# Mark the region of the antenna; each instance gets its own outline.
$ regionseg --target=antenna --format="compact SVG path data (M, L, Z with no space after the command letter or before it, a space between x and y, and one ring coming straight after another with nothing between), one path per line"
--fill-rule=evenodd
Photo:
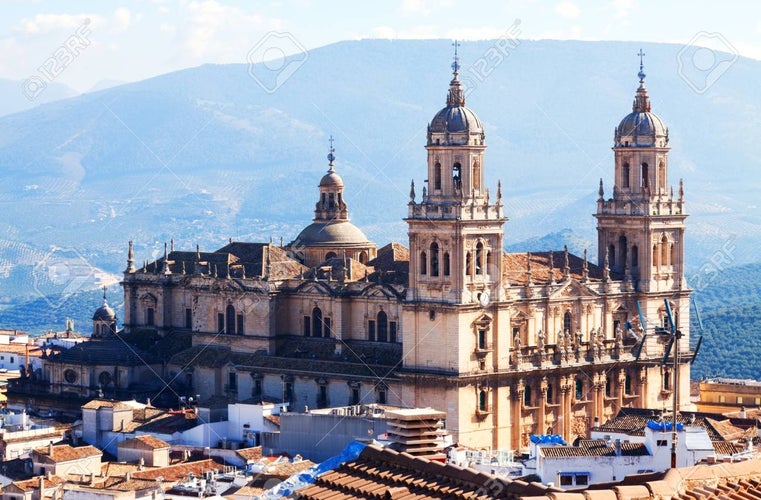
M670 304L668 299L664 299L667 317L670 329L669 333L670 337L669 342L665 350L663 365L667 362L672 346L674 347L673 366L673 413L672 417L673 421L672 432L671 461L671 467L676 469L677 429L677 417L679 401L679 340L682 335L681 331L677 330L674 322Z

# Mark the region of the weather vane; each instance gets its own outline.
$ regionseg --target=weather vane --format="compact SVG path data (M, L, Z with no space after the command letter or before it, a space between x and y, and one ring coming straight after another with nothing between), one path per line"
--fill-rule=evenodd
M460 67L459 62L458 52L458 48L460 44L456 39L452 44L454 47L454 61L452 64L452 68L454 72L458 72Z
M330 147L329 152L330 153L326 156L329 161L330 166L332 166L335 159L335 155L334 154L335 150L333 146L334 139L331 134L329 138Z
M644 59L645 54L641 48L640 49L637 55L640 57L640 69L638 75L639 79L640 77L640 82L644 82L643 81L646 76L644 72L643 57Z

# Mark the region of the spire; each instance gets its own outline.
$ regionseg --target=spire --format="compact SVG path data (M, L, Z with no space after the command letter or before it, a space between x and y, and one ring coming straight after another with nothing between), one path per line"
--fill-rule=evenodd
M648 94L644 82L646 75L644 72L643 58L645 54L641 48L637 55L640 57L640 69L638 74L640 86L637 90L633 106L633 112L650 112L651 108Z
M329 151L329 155L328 153L327 158L329 161L329 172L334 172L335 150L334 145L333 147L334 138L330 134L329 140L330 146Z
M679 185L679 190L678 192L679 196L679 200L680 202L683 201L684 195L683 183L683 179L680 178Z
M103 306L107 306L106 289L107 291L106 286L103 286Z
M454 47L454 53L453 62L451 66L453 71L453 78L450 83L450 88L448 93L446 102L447 106L465 106L464 94L458 77L460 66L458 52L458 48L460 44L456 39L452 44Z
M609 278L610 269L609 266L609 248L606 248L603 266L603 281L607 282Z
M569 279L570 275L569 254L567 245L565 245L564 248L564 278Z
M498 203L501 202L502 198L502 191L501 180L498 180L497 189L497 199Z
M599 187L598 193L599 197L598 201L603 201L604 199L604 195L603 182L602 178L600 178Z
M415 192L415 188L414 179L411 181L410 194L410 203L414 204L415 202L415 196L416 196Z
M587 250L585 247L584 252L583 273L583 282L588 282L589 275L588 260Z
M128 244L128 251L127 268L126 272L135 272L134 257L133 242L130 240Z
M171 271L169 264L167 249L167 244L168 243L164 242L164 254L163 271L162 269L163 274L168 275L172 274Z

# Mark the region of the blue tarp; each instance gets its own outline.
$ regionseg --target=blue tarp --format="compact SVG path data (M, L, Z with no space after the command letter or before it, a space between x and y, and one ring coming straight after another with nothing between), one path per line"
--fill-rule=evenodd
M530 441L535 444L550 444L567 445L562 436L557 434L550 435L530 435Z
M257 498L265 500L270 499L278 499L287 497L295 491L313 483L317 477L326 472L336 469L346 462L357 459L366 446L364 443L354 441L348 444L339 454L311 467L300 473L291 477L259 495Z
M647 422L647 427L652 430L661 431L673 431L673 426L672 422L663 421L657 422L651 420ZM677 422L677 431L683 430L684 428L683 424Z

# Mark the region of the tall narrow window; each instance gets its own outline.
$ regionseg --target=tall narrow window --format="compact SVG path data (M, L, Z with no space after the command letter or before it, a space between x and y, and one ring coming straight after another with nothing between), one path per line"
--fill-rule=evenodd
M384 311L380 311L377 315L377 337L378 341L382 342L386 342L388 339L388 324L387 315Z
M641 186L643 187L641 188L649 188L649 167L647 163L642 163L641 168L642 182Z
M331 336L331 318L329 317L324 317L323 320L323 337L328 338L332 337Z
M318 307L314 307L312 314L312 337L323 337L323 318L321 309Z
M458 191L462 188L461 173L461 165L459 162L455 162L452 169L453 186L456 191Z
M628 162L625 162L622 167L622 187L625 188L629 188L630 186L630 167Z
M570 312L566 311L564 314L563 321L563 331L566 332L571 332L572 330L572 317Z
M670 265L674 265L675 261L675 247L673 243L669 243L669 261Z
M379 390L378 392L377 403L380 404L387 404L387 394L385 390Z
M479 410L484 412L488 410L488 407L487 394L485 390L480 390L479 393L479 402L478 404Z
M483 264L484 250L483 245L480 241L476 246L476 250L475 269L476 275L483 275Z
M659 189L661 190L665 190L666 184L666 179L665 166L662 160L659 164L658 171L658 177Z
M422 275L426 275L427 273L427 255L425 251L424 251L420 253L420 274Z
M471 276L473 275L472 266L472 252L468 251L466 254L466 262L465 267L466 267L465 271L467 276Z
M631 249L631 264L632 268L634 268L638 267L638 247L637 245L633 245Z
M523 403L525 407L530 407L532 402L532 398L531 387L527 386L524 388L523 399Z
M236 332L239 336L240 335L244 334L244 315L238 313L237 318Z
M228 377L228 387L230 391L236 391L237 389L237 373L235 372L229 372Z
M218 313L217 318L217 333L222 334L220 333L224 333L225 327L225 317L224 313Z
M582 401L584 397L584 384L583 379L579 378L578 377L575 381L575 399L578 401Z
M605 396L607 397L611 397L612 395L612 383L610 378L606 378L605 387Z
M335 197L334 193L329 193L328 209L332 210L335 209Z
M661 240L661 265L670 265L669 259L670 255L669 248L669 243L667 237L664 235Z
M481 173L480 164L478 160L473 161L472 178L473 188L480 191L481 185L480 181L481 177Z
M663 375L663 391L667 391L671 389L670 378L670 372L666 371Z
M654 244L652 250L652 265L657 267L658 263L658 249L657 244Z
M226 307L226 317L225 334L235 334L236 328L236 314L235 309L231 304Z
M359 259L360 263L365 264L368 262L368 255L366 251L362 251L359 255Z
M185 311L185 328L188 329L192 329L192 309L190 308L186 308Z
M353 388L351 398L349 404L351 405L355 405L359 404L360 400L360 390L357 388Z
M149 326L154 326L155 322L155 312L154 308L150 307L148 309L147 307L146 318L146 324Z
M546 403L548 404L552 404L554 400L553 388L554 387L550 384L547 385L546 394Z
M442 261L443 273L444 276L449 276L450 274L450 256L448 252L444 252Z
M485 350L487 347L487 342L486 337L487 333L485 329L479 329L478 332L478 348L481 350Z
M608 248L608 255L609 265L611 268L615 267L616 259L615 249L615 245L611 244Z
M442 188L441 183L442 185L442 175L441 164L438 162L436 162L434 168L434 189L437 190L441 190Z
M622 269L627 266L627 258L628 242L626 236L621 236L619 239L619 247L620 257L619 261Z
M376 321L374 320L369 320L368 323L368 340L373 341L377 340L376 339Z
M491 273L493 261L492 256L492 252L487 250L486 255L485 274L489 275Z
M397 322L395 321L390 321L389 324L389 342L394 343L398 342L397 341Z
M628 373L625 375L624 384L624 391L626 395L628 395L632 394L631 377Z
M439 277L439 247L437 243L433 242L430 247L430 251L431 255L430 259L431 265L431 276L435 277Z

